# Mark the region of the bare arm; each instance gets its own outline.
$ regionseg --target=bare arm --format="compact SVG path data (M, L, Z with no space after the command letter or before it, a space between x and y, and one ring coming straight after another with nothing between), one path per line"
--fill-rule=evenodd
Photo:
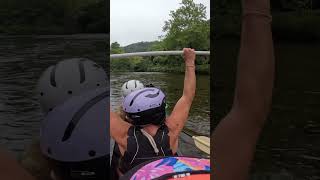
M119 115L115 113L110 110L110 130L111 138L113 138L118 144L121 148L120 148L121 150L126 149L127 141L127 133L130 127L130 124L121 119Z
M214 145L213 148L215 179L224 180L234 179L243 180L248 179L248 173L250 169L250 165L254 155L256 143L262 128L267 118L272 98L272 94L274 74L274 55L270 19L267 15L270 13L269 0L243 0L244 17L242 26L241 43L239 58L235 95L232 109L228 115L222 120L215 130L212 137Z
M170 131L174 137L177 137L182 130L187 120L192 103L193 99L195 95L196 86L195 65L195 53L193 49L185 48L184 50L185 68L185 72L184 85L182 97L179 99L174 108L166 123L169 127Z
M0 175L0 179L20 180L35 180L35 178L30 175L26 170L22 168L12 155L2 150L0 150L0 170L1 174Z

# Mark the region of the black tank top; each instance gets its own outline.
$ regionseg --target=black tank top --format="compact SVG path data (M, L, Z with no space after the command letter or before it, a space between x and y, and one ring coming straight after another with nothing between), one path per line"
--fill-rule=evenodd
M170 147L170 143L168 133L169 131L167 125L162 125L157 131L156 135L153 138L159 151L158 155L155 153L153 148L148 139L144 136L140 130L142 128L134 126L131 126L128 132L127 146L127 150L125 152L123 157L121 157L120 162L119 170L124 174L125 173L134 167L144 162L152 160L162 156L170 156L174 155Z

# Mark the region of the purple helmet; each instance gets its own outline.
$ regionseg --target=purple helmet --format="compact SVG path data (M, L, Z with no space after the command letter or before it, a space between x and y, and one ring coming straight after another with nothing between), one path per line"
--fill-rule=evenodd
M126 112L127 117L130 123L134 125L143 125L152 124L159 125L163 123L164 123L166 116L165 108L166 106L165 95L160 89L156 88L145 88L138 90L131 93L124 98L122 107L123 107L124 112Z
M86 161L106 156L108 156L110 152L109 143L109 113L108 109L109 103L109 91L105 88L100 88L77 96L71 97L71 98L48 113L42 124L40 135L40 144L42 153L54 160L65 162L77 162Z

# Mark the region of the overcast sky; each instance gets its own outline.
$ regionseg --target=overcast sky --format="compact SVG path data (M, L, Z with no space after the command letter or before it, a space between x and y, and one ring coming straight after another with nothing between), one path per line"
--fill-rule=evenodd
M125 46L136 42L147 41L151 41L158 40L159 36L164 34L162 31L162 27L164 26L164 22L170 18L169 14L171 10L174 10L180 7L181 0L110 0L110 42L114 42L117 41L121 46ZM207 8L207 20L210 16L210 0L194 0L195 3L200 3L204 4Z

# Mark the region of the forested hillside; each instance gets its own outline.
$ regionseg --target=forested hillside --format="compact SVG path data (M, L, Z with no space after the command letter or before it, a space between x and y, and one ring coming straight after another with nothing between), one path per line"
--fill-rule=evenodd
M185 47L190 47L200 51L210 51L210 21L206 16L206 8L202 3L197 4L192 0L182 0L181 5L179 8L170 12L170 18L164 22L165 24L162 29L165 35L157 41L149 42L139 42L123 47L119 43L115 42L112 43L110 49L111 54L145 51L164 51L181 50ZM136 57L124 59L117 59L111 60L110 67L111 71L150 71L173 72L184 72L184 61L181 56L158 56L154 57ZM199 73L209 74L209 66L210 62L208 57L198 57L196 63L197 64L196 71Z
M128 45L123 47L124 52L128 53L135 52L142 52L150 50L153 46L154 45L158 43L158 41L153 41L151 42L139 42Z

